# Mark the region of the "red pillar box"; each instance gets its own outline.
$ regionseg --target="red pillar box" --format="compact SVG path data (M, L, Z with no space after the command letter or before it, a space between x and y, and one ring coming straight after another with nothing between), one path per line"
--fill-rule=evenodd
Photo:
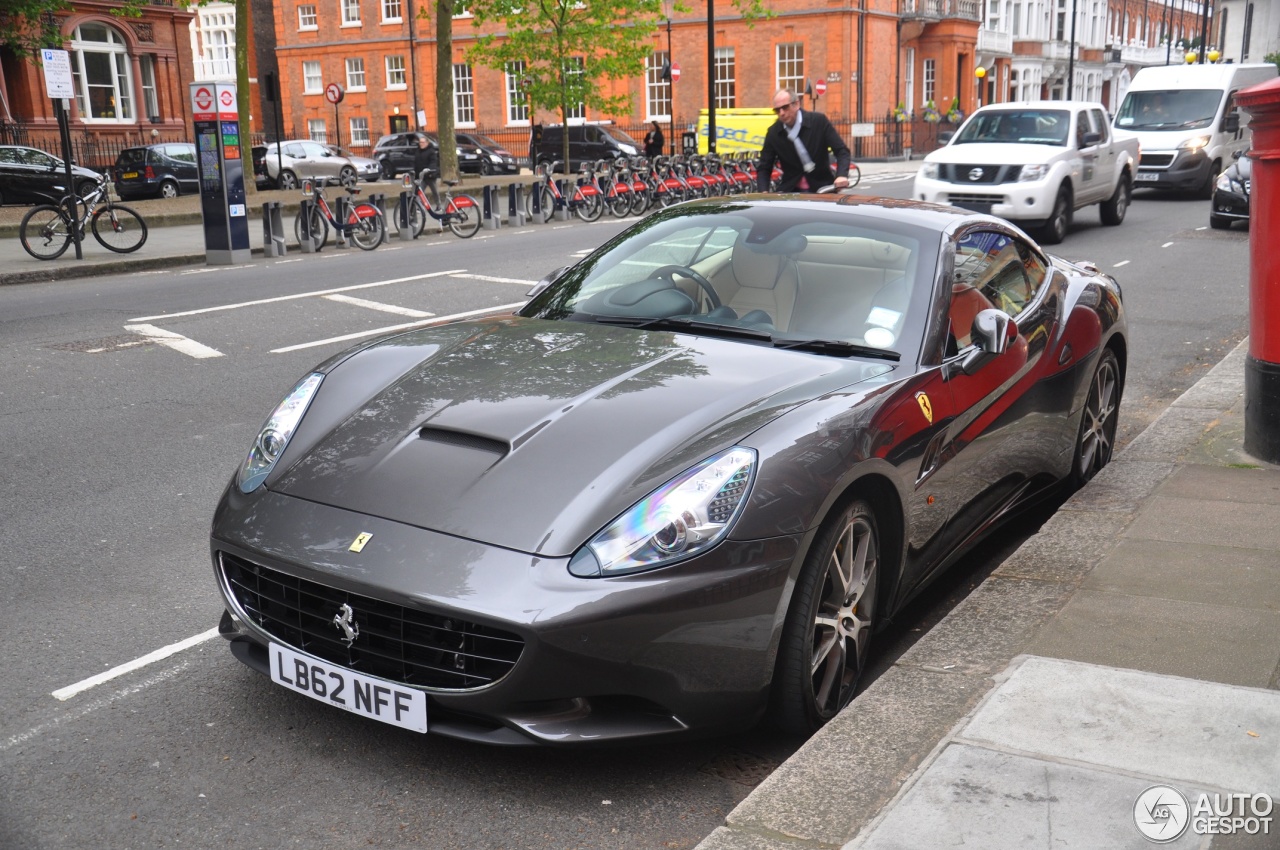
M1239 92L1237 99L1239 106L1250 114L1252 174L1250 202L1250 341L1245 373L1246 395L1244 448L1250 455L1271 463L1280 463L1280 253L1271 241L1280 231L1280 78Z

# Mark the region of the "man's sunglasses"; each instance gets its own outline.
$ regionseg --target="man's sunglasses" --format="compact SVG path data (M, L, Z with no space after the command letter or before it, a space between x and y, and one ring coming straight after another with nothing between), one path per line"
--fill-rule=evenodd
M777 114L783 111L788 109L793 106L796 105L797 101L792 101L785 105L773 107L772 110Z

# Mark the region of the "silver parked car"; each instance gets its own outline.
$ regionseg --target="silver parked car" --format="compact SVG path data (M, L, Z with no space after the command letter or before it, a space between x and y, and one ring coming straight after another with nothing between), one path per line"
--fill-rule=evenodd
M334 153L332 146L308 140L288 140L268 145L264 158L268 174L280 189L292 189L297 187L303 179L310 178L327 182L354 182L360 174L358 167L347 157Z
M325 145L335 156L345 157L355 168L358 178L368 182L373 182L381 178L381 164L374 159L356 154L349 150L340 148L334 145Z

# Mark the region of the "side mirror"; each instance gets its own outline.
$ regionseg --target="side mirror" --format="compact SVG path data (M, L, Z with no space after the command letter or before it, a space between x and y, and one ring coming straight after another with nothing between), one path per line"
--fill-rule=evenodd
M937 136L938 143L944 145L949 143L954 136L954 131L950 130L939 132Z
M1245 152L1241 150L1237 150L1232 152L1232 158L1238 160L1242 155Z
M960 360L958 367L951 369L945 377L954 377L957 371L966 375L974 375L988 363L1007 351L1010 343L1017 335L1017 325L1008 314L995 308L981 310L974 318L970 333L974 348Z
M1102 134L1097 132L1086 132L1083 137L1083 147L1089 147L1094 146L1100 143L1102 139Z
M551 272L538 281L526 294L526 298L534 298L559 279L569 270L570 266L563 266Z
M1222 124L1222 131L1228 133L1237 133L1240 129L1240 118L1239 114L1234 112L1224 117Z

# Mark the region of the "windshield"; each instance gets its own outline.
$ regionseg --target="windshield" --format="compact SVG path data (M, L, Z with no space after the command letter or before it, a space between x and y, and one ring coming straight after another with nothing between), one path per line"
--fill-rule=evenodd
M720 205L677 208L656 212L578 264L527 304L521 315L554 320L585 321L690 332L782 347L803 347L835 354L878 354L919 349L904 344L905 336L917 334L908 309L914 293L927 293L938 250L937 233L842 211L771 206Z
M1070 112L1063 110L1031 109L984 110L974 115L953 140L952 144L983 143L1039 144L1055 146L1066 146L1070 127Z
M1127 130L1183 130L1209 127L1214 121L1223 93L1218 90L1167 90L1163 91L1132 91L1127 94L1116 117L1115 126Z
M491 138L485 135L479 134L475 134L470 137L471 141L478 145L501 150L502 146Z
M615 127L605 126L599 128L605 133L620 142L634 146L637 146L637 142L625 132Z

